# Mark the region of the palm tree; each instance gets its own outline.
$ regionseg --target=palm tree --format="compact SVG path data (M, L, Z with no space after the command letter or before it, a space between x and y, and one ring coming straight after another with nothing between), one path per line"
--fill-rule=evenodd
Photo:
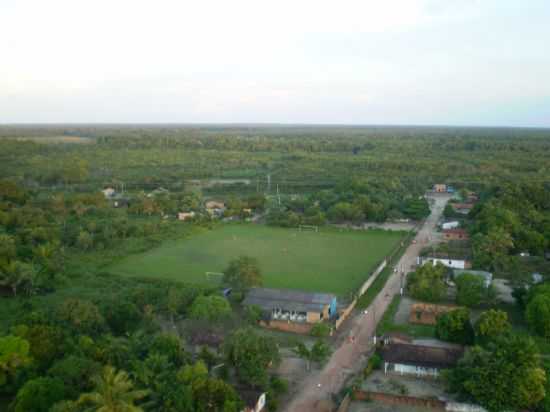
M31 284L31 290L35 272L31 265L17 261L11 261L11 262L0 267L0 286L9 287L11 290L14 296L17 296L18 287L29 283Z
M93 392L82 394L78 400L78 403L89 407L84 410L90 412L143 412L142 408L134 405L134 402L147 396L150 391L144 390L133 390L133 383L129 378L127 373L121 370L117 372L115 368L111 366L105 366L102 374L92 378L95 385L95 391Z

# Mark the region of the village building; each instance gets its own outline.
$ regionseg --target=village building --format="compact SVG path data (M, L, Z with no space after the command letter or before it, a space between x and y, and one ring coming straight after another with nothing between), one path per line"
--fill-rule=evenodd
M386 345L392 343L412 343L413 339L410 336L400 332L396 332L392 331L393 332L389 332L382 336L382 341L384 345Z
M385 374L395 374L431 378L435 378L439 377L441 370L454 367L462 356L464 352L463 348L457 345L441 344L431 346L426 344L391 343L382 347L381 352L381 356L383 360Z
M311 324L320 322L336 316L337 312L337 300L335 295L322 293L315 293L284 289L262 288L253 288L248 293L243 302L243 306L257 306L261 309L267 320L271 320L298 323L307 323Z
M430 263L435 266L438 263L440 263L447 267L454 269L468 269L472 267L471 261L463 258L455 258L440 256L418 256L417 259L417 265L421 266L427 263Z
M469 235L465 229L459 228L453 228L449 229L444 229L443 232L443 238L446 240L467 240L469 239Z
M440 193L446 193L447 191L447 185L445 184L434 184L433 188L433 192Z
M441 229L444 230L452 229L457 228L460 226L460 222L458 221L451 221L447 222L443 222L441 225Z
M244 401L245 405L241 412L261 412L265 410L266 403L267 399L267 394L259 390L247 389L237 387L236 389L240 397Z
M102 190L101 191L105 197L107 199L108 199L112 198L115 194L116 193L115 189L111 187L108 187Z
M455 280L462 275L467 273L482 278L483 281L486 288L487 288L491 285L493 278L493 274L489 272L480 270L471 270L455 269L453 272L453 276Z
M178 220L183 221L189 220L194 218L196 214L194 214L196 213L192 211L190 212L179 212L177 216Z
M531 274L533 275L531 276L533 284L537 284L542 282L544 279L541 273L536 272Z
M458 306L452 305L440 305L428 303L416 303L411 305L409 317L409 323L417 324L430 325L435 325L437 322L437 317L440 315L456 309L458 308Z
M467 215L473 209L474 205L473 203L450 203L451 206L456 213Z
M148 199L149 198L152 198L158 196L158 195L162 195L169 194L169 190L165 188L161 187L160 187L147 194Z
M225 203L211 200L205 203L205 207L208 213L212 216L221 216L225 210L227 208L226 207Z
M470 192L466 198L467 202L472 203L476 203L479 199L479 198L476 193L472 192L471 193Z

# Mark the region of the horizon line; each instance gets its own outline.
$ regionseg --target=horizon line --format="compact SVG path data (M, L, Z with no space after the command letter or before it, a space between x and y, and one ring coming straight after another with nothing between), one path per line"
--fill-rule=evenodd
M465 125L455 124L433 124L421 123L417 124L395 123L390 123L386 124L380 123L304 123L298 122L294 123L288 122L95 122L12 122L0 123L0 127L6 127L55 126L215 126L238 127L267 127L271 126L288 127L350 127L348 128L389 127L406 128L406 127L429 128L471 128L494 129L527 129L550 130L550 126L516 125L483 125L469 124Z

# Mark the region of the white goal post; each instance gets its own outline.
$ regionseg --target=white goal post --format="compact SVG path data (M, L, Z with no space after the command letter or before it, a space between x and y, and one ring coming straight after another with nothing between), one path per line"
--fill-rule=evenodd
M300 232L303 231L308 230L318 232L318 226L314 225L299 225L298 228Z
M224 275L224 273L218 272L205 272L205 274L207 281L221 283L223 279Z

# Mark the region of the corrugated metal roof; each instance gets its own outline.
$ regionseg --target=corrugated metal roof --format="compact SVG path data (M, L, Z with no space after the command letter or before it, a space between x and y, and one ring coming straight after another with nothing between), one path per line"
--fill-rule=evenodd
M329 305L335 297L335 295L320 293L314 293L284 289L262 288L252 288L249 292L243 302L243 305L255 305L267 310L278 308L300 312L309 312L313 311L318 312L322 310L324 306Z
M464 352L462 348L451 348L399 343L390 343L382 348L381 352L383 360L387 362L394 363L437 368L448 368L454 366L462 356Z

